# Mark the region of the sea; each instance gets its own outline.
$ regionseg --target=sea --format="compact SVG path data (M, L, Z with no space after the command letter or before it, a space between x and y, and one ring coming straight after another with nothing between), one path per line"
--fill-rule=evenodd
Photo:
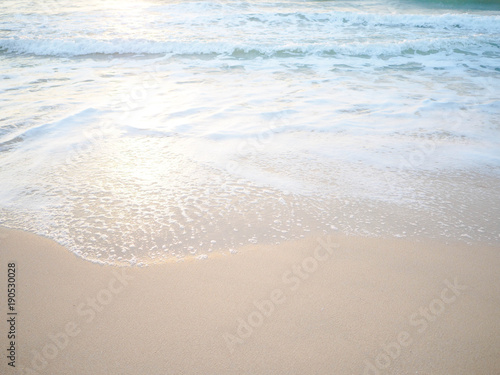
M175 1L165 0L1 0L0 5L0 226L32 232L53 239L82 258L95 262L119 265L145 265L158 262L233 253L253 245L280 244L314 235L335 234L346 236L385 237L500 244L500 1L431 0L350 0L346 1L270 0Z

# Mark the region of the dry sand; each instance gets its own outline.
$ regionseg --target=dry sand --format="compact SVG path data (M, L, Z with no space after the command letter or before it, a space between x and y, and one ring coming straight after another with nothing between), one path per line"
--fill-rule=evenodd
M215 255L205 260L188 260L145 267L121 268L94 264L78 258L51 240L18 231L0 229L0 267L1 347L0 374L93 374L454 374L500 374L500 248L494 247L397 240L316 237L272 247L248 247L233 255ZM8 367L7 310L7 269L9 261L16 264L16 368Z

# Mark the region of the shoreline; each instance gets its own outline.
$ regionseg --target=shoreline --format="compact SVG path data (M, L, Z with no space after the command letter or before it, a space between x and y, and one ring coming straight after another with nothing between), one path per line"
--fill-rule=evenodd
M247 246L235 255L211 257L202 261L169 262L142 267L120 267L96 264L83 260L51 240L25 232L0 228L0 265L3 271L12 261L16 268L16 308L19 312L16 323L15 369L9 366L5 357L0 360L1 374L135 374L139 373L228 374L297 374L302 373L371 374L440 373L500 373L500 299L500 248L486 245L448 244L431 241L330 236L314 237L273 246ZM0 293L6 298L7 280L0 282ZM8 339L2 334L1 347L7 349ZM0 313L6 318L5 304L1 303Z

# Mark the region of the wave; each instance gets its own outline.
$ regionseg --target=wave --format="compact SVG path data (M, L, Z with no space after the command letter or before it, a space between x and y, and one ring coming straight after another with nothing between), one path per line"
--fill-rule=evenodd
M313 12L219 12L204 12L194 9L186 9L181 12L172 12L172 8L168 7L162 11L150 16L160 18L155 22L162 27L176 26L197 26L216 21L220 26L237 27L248 25L258 26L263 24L275 26L279 26L284 24L305 26L309 25L324 24L335 27L342 26L393 27L397 26L439 29L460 29L481 32L500 32L500 15L456 14L427 15L415 14L389 14L337 11ZM32 22L39 16L34 15L19 15L21 21L24 17L27 22ZM78 15L73 18L63 18L62 22L78 23ZM45 22L55 21L60 23L61 19L46 18ZM167 19L162 19L161 14L169 15ZM99 22L99 18L95 18L94 22ZM152 26L144 22L145 27ZM176 17L172 17L174 13L179 15ZM99 28L101 34L103 29Z
M500 32L500 16L496 15L450 14L433 15L409 14L387 14L341 11L307 12L225 12L216 11L218 13L196 11L196 7L188 3L189 8L183 8L174 13L180 15L177 24L193 23L198 24L215 19L222 24L232 25L252 24L269 24L276 25L284 23L292 24L308 22L312 24L317 23L335 26L346 26L350 25L357 26L385 26L392 27L396 26L417 27L422 27L438 29L452 29L456 28L482 32ZM172 14L172 8L167 6L158 13ZM154 10L158 11L157 6Z
M43 56L70 57L74 56L105 55L204 55L209 54L248 58L259 56L279 57L313 55L329 56L334 55L361 56L396 56L410 54L432 54L441 52L452 53L462 53L466 50L481 49L481 54L485 50L497 53L500 48L496 39L482 36L463 36L465 37L425 39L378 42L360 42L302 43L289 43L284 45L268 44L237 44L229 42L192 42L170 41L164 42L145 39L123 39L101 40L91 38L63 39L0 39L0 51L5 53L24 54Z

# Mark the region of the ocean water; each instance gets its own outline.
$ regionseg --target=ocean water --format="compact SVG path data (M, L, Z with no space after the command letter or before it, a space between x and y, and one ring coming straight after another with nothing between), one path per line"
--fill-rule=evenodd
M277 243L323 232L368 236L426 237L500 244L500 3L495 1L365 0L337 1L173 1L162 0L52 1L3 0L0 5L0 225L30 231L52 238L86 259L106 263L142 264L185 256L204 257L213 251L233 252L245 244Z

